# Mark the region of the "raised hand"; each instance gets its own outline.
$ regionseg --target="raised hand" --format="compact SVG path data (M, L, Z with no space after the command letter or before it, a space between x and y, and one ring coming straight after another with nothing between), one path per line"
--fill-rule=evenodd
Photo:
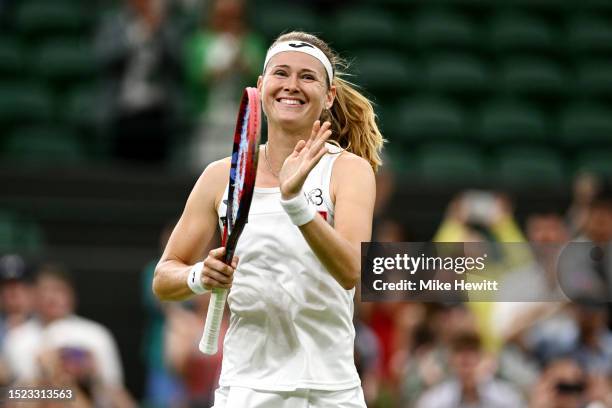
M322 157L327 151L325 143L332 133L331 129L331 123L327 121L322 124L317 119L313 126L310 138L306 141L302 140L297 143L293 151L285 160L279 174L280 187L282 198L287 200L292 198L299 194L308 175Z

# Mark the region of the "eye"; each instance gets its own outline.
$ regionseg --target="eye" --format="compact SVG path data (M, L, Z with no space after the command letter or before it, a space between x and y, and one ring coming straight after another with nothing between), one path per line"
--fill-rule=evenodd
M302 79L310 81L312 81L316 80L316 77L312 74L303 74L302 77Z
M287 74L284 70L281 69L280 69L273 71L273 75L280 76L284 77L288 75Z

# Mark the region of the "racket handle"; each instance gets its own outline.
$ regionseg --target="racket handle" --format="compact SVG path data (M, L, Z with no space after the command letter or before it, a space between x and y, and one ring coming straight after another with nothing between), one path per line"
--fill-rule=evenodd
M210 300L203 334L199 344L199 349L202 353L210 355L216 354L218 347L218 342L223 315L227 294L227 289L213 289Z

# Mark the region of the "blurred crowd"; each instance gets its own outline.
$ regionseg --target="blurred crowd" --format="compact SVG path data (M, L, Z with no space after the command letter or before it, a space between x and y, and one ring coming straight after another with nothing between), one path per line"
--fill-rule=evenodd
M0 344L2 351L0 362L0 382L2 386L19 387L52 388L70 390L74 393L74 406L83 407L108 406L125 407L138 406L125 388L120 354L112 334L103 325L75 314L77 299L72 279L68 272L59 265L47 263L39 265L34 272L20 255L10 254L0 258L0 309L2 313L0 323ZM41 400L30 404L34 406L56 406ZM13 406L4 394L4 406Z
M129 0L101 21L95 37L97 56L104 73L111 115L112 154L121 159L159 162L177 160L184 166L200 171L207 163L228 155L227 134L233 134L235 123L235 106L245 86L255 83L261 69L266 48L264 40L249 29L246 20L246 6L244 0L222 0L207 2L179 2L140 0ZM189 132L182 138L180 132Z
M568 209L544 208L529 213L522 226L516 219L511 198L503 192L465 190L452 199L432 240L438 242L524 243L529 253L499 253L496 262L517 273L512 276L528 283L531 299L541 301L519 302L526 294L518 293L497 302L480 302L450 299L443 303L398 302L391 297L385 302L357 302L355 323L357 331L356 358L368 404L372 407L433 408L470 407L591 408L612 406L612 264L610 256L612 236L612 193L609 182L590 174L581 174L575 180L572 203ZM577 273L582 291L571 292L560 286L559 261L563 249L576 242L591 244L602 252L584 261L572 255L572 273ZM410 227L388 217L381 201L372 241L387 242L409 241ZM380 197L392 199L392 193L384 192Z

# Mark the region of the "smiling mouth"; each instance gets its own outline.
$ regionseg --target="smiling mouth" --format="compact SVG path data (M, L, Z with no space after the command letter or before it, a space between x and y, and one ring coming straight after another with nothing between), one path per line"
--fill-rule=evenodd
M284 105L293 106L298 106L303 105L306 103L304 101L296 99L281 98L277 98L276 101Z

